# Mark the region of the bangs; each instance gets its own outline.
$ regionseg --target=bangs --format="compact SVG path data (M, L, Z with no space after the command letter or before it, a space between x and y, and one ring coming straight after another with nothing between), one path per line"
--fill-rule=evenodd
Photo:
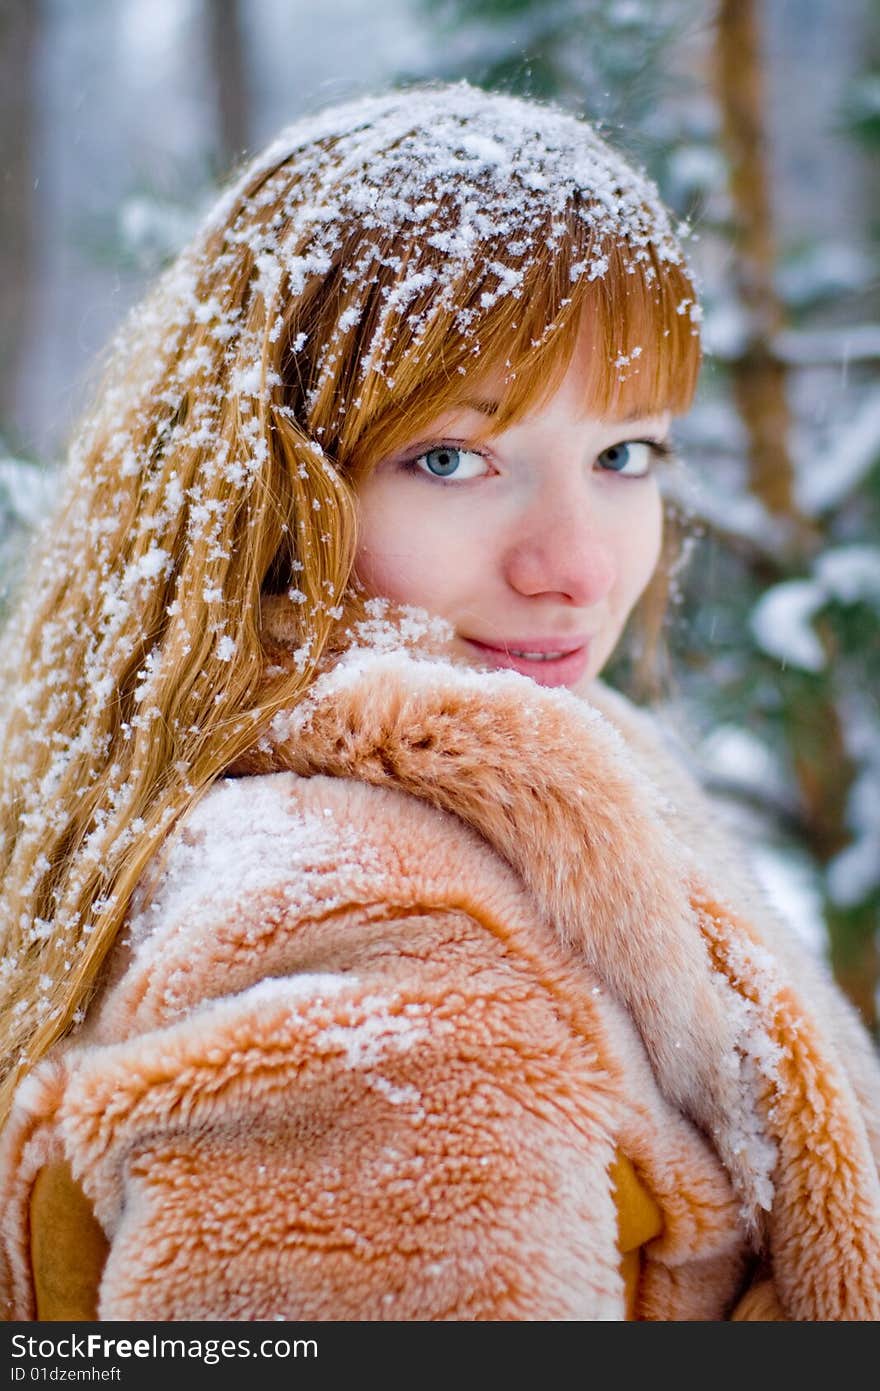
M684 413L693 399L701 358L694 287L684 266L646 247L635 257L625 241L599 238L573 209L566 223L550 227L538 250L520 258L491 243L475 254L473 270L460 276L444 295L432 294L431 257L420 247L383 259L393 262L393 272L377 276L369 306L362 306L358 332L340 337L338 323L344 324L350 294L340 273L329 296L321 296L327 321L293 326L327 345L322 361L315 362L310 390L300 374L297 393L309 433L317 430L323 446L355 479L381 457L405 445L438 416L482 395L499 404L491 420L491 432L503 430L541 406L561 384L579 343L587 342L589 367L584 380L583 413L609 419ZM424 283L418 295L408 297L405 314L392 310L401 283Z
M698 376L701 356L693 287L680 266L654 259L634 263L618 245L600 250L604 272L592 279L583 273L571 283L578 266L571 253L537 274L527 292L528 309L504 370L508 380L498 424L507 425L539 406L557 389L579 344L586 343L589 363L583 385L583 413L606 419L684 412L691 404Z

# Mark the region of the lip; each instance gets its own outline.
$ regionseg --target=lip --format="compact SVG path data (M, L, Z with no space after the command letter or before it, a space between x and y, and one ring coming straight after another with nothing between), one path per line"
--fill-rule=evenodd
M463 639L478 654L483 664L499 670L513 670L532 679L538 684L549 687L573 686L583 677L589 660L590 638L577 639L568 638L519 638L506 640L503 647L492 646L471 638ZM561 652L561 657L553 659L531 660L513 654L524 651L534 653Z

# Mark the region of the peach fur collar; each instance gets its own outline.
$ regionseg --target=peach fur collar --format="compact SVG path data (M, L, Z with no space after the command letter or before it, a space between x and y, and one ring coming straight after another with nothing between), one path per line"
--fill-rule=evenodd
M280 771L349 778L402 791L455 815L475 830L518 873L541 915L568 947L576 950L629 1011L646 1046L661 1092L702 1130L729 1172L755 1245L769 1251L780 1296L794 1319L880 1319L880 1187L865 1116L843 1060L817 1018L816 1001L803 998L756 925L737 916L672 829L672 810L611 722L593 706L565 691L544 689L513 672L476 673L419 653L353 648L319 679L297 709L277 715L267 736L229 770L233 776Z

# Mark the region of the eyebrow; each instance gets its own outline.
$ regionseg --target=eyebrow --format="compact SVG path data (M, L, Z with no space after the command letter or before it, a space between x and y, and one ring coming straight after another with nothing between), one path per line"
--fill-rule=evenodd
M459 408L468 409L491 418L495 417L500 411L500 402L489 398L469 398L462 399ZM612 426L622 426L650 418L643 409L637 408L620 417L616 417L606 423Z
M616 424L629 424L641 420L652 418L656 415L661 415L666 412L660 411L655 413L649 412L636 408L623 416L616 418L609 423Z

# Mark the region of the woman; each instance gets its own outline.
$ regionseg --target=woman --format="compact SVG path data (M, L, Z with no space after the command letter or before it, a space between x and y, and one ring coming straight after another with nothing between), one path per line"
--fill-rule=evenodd
M72 452L66 491L6 635L3 782L4 972L3 1287L7 1317L45 1319L866 1319L880 1316L879 1079L870 1040L840 992L769 914L647 718L597 680L636 605L663 571L659 474L671 418L690 403L699 363L694 288L656 191L573 116L461 86L419 88L330 110L290 129L248 169L116 344L108 378Z

